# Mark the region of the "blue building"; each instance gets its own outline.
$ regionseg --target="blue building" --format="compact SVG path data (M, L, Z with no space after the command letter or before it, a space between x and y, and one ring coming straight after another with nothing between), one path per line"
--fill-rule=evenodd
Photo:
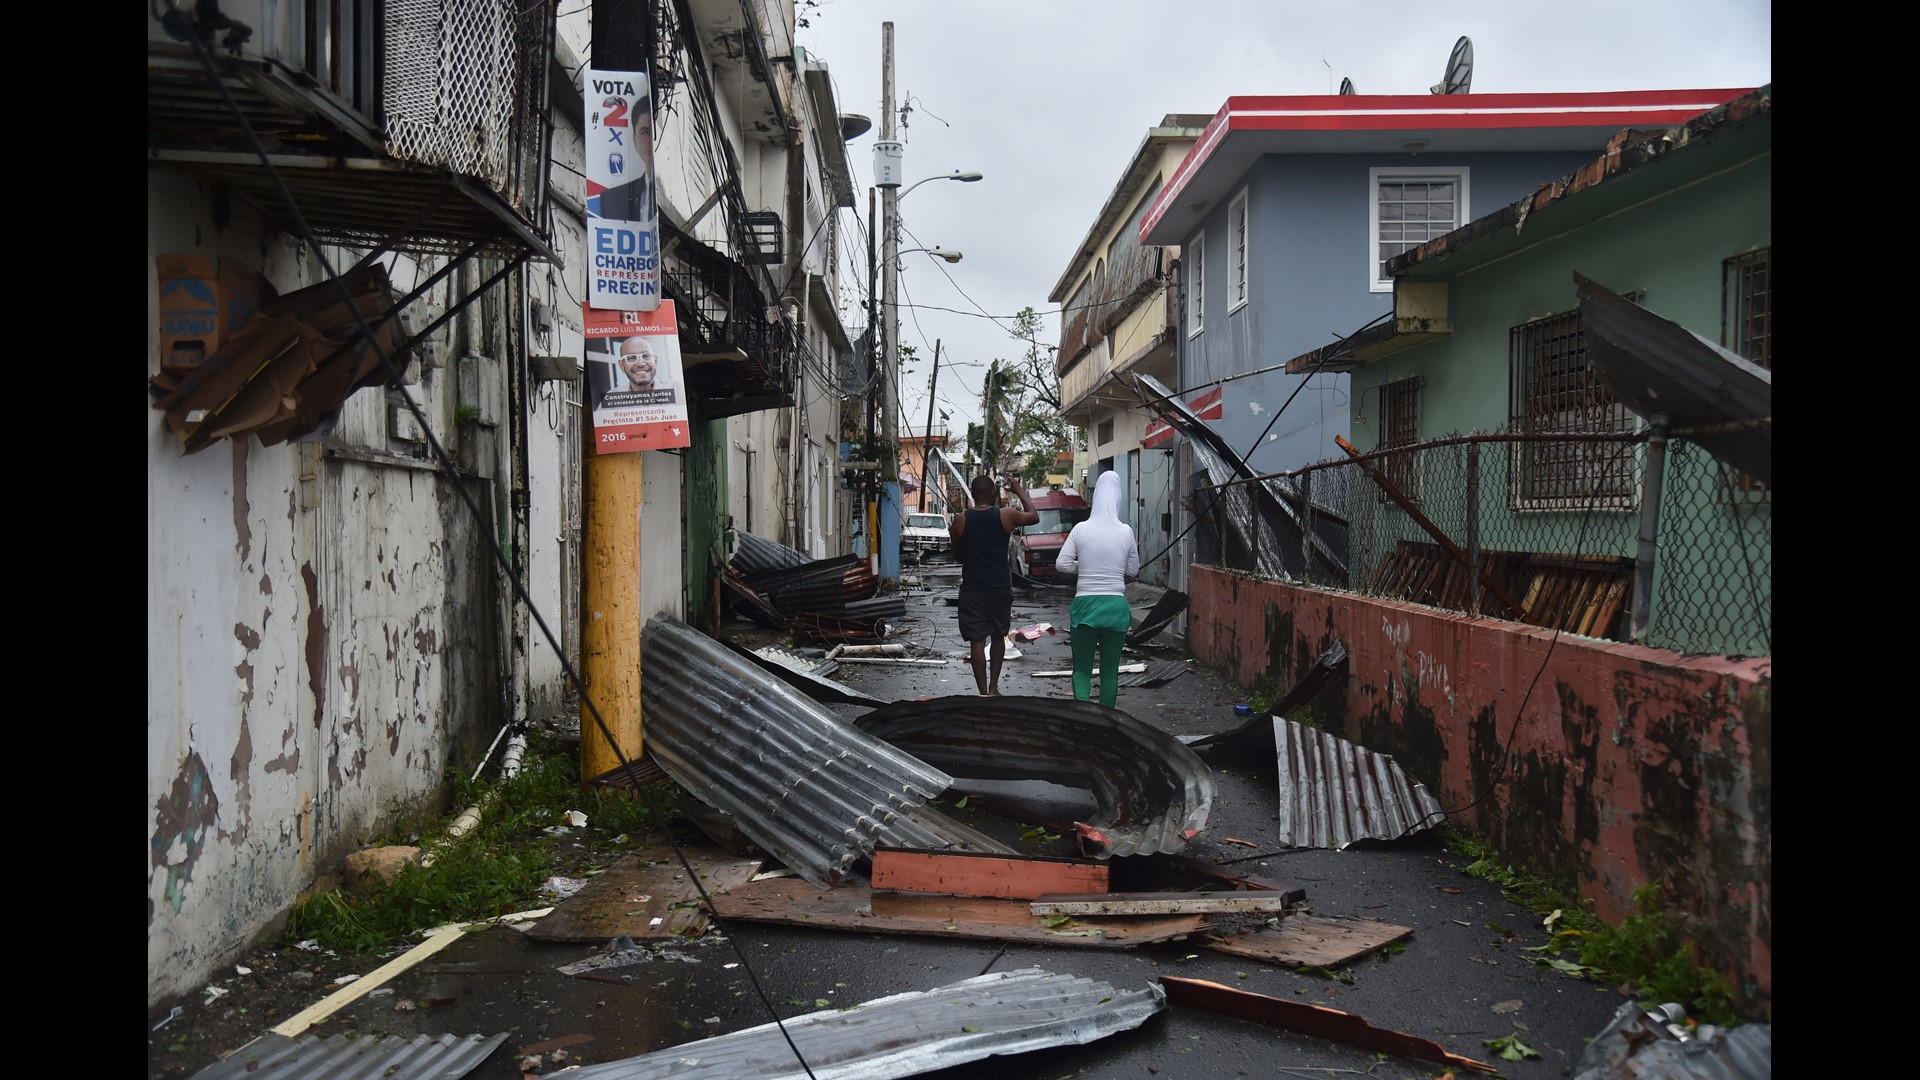
M1340 371L1287 372L1287 362L1392 317L1393 286L1386 260L1463 226L1488 209L1507 205L1593 159L1622 128L1667 129L1752 88L1593 93L1232 97L1226 101L1140 219L1139 244L1179 248L1176 306L1177 392L1254 470L1266 474L1344 456L1335 438L1349 438L1350 376ZM1175 518L1184 530L1188 517L1179 504L1199 467L1184 446L1175 458ZM1175 557L1175 585L1182 584L1194 550L1190 534ZM1147 428L1144 444L1164 441L1165 431Z

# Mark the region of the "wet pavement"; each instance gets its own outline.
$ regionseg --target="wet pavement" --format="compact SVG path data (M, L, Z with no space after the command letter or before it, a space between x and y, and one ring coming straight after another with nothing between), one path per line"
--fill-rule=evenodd
M1571 1076L1587 1040L1600 1033L1624 998L1615 990L1538 966L1525 948L1546 943L1539 916L1506 900L1496 886L1465 875L1431 830L1391 844L1369 842L1341 851L1286 849L1275 843L1275 763L1271 757L1209 758L1217 784L1209 824L1186 852L1305 890L1305 909L1319 916L1374 919L1413 929L1401 946L1322 974L1217 953L1192 940L1126 949L1045 946L731 922L697 941L671 944L649 962L567 976L556 969L605 953L607 945L545 943L503 926L470 933L343 1007L311 1030L310 1035L508 1035L505 1044L468 1075L476 1080L511 1080L627 1058L770 1022L769 1004L782 1018L948 984L989 972L1034 967L1139 989L1162 975L1176 975L1349 1012L1374 1025L1431 1040L1453 1053L1496 1064L1507 1077ZM1432 1077L1446 1068L1181 1006L1170 1006L1138 1028L1089 1043L990 1059L922 1075L943 1079L1332 1076ZM943 601L958 585L950 566L909 567L904 641L949 661L944 665L843 665L834 678L886 700L974 693L953 608ZM1207 735L1239 725L1231 709L1246 693L1196 664L1185 675L1156 688L1122 688L1117 708L1175 735ZM1014 626L1051 622L1060 632L1020 646L1002 674L1002 693L1071 698L1070 680L1032 674L1071 667L1066 592L1016 590ZM1026 823L956 806L952 796L939 809L993 836L1018 839ZM1541 1057L1503 1062L1484 1041L1513 1035ZM750 646L775 639L743 623L728 627ZM1034 854L1074 855L1068 839L1047 846L1019 845ZM1126 660L1179 658L1163 644ZM865 711L855 705L823 706L850 720ZM1153 599L1143 591L1135 606L1137 620ZM1072 805L1076 793L1050 793Z

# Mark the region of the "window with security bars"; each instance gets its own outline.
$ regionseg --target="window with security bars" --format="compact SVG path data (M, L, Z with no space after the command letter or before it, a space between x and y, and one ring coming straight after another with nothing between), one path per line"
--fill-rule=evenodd
M1726 259L1723 264L1721 345L1771 371L1771 245ZM1736 472L1729 476L1728 498L1741 501L1760 502L1771 501L1767 487L1749 474Z
M1630 433L1636 429L1633 416L1609 391L1590 364L1577 310L1526 322L1510 329L1510 430L1515 433L1549 436L1558 433ZM1582 508L1588 506L1631 507L1635 495L1635 446L1627 442L1548 440L1514 442L1512 499L1516 509Z
M1420 397L1423 379L1416 377L1387 383L1379 388L1379 410L1382 438L1378 448L1382 450L1410 446L1418 440ZM1382 462L1382 470L1388 480L1406 497L1417 500L1420 496L1415 454L1411 452L1388 455Z
M1104 445L1114 440L1114 422L1111 418L1099 423L1097 430L1097 445Z

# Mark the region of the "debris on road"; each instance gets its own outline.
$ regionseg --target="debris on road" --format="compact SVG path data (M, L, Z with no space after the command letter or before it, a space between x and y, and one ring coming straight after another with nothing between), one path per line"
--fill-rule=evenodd
M1684 1008L1675 1002L1644 1010L1636 1001L1622 1004L1608 1025L1589 1042L1578 1063L1574 1080L1760 1080L1771 1076L1771 1023L1755 1023L1728 1029L1709 1024L1689 1026Z
M956 852L917 851L882 847L873 854L871 881L872 889L897 892L1014 899L1030 899L1046 893L1074 889L1085 892L1105 892L1109 882L1109 865L1103 862L1034 856L1011 856Z
M1320 655L1306 674L1268 711L1270 716L1284 718L1316 696L1330 679L1346 671L1348 658L1344 645L1337 641ZM1253 716L1238 728L1187 742L1190 747L1199 750L1219 745L1242 744L1270 745L1272 730L1265 716Z
M1214 982L1161 975L1160 980L1172 1004L1200 1008L1314 1036L1345 1042L1372 1050L1485 1073L1497 1073L1495 1066L1454 1053L1431 1040L1389 1029L1377 1028L1359 1016L1330 1008L1243 991Z
M492 1036L420 1035L410 1039L399 1036L376 1037L349 1033L322 1038L307 1036L293 1038L273 1033L263 1037L194 1075L193 1080L249 1080L256 1076L326 1076L379 1075L386 1080L457 1080L484 1062L509 1036L504 1032Z
M898 846L932 849L950 846L955 832L923 804L951 785L953 777L884 741L843 722L759 666L668 614L650 619L642 637L651 677L644 681L642 696L650 752L663 769L693 796L736 817L738 827L762 849L821 889L830 887L883 841Z
M1092 792L1096 808L1089 821L1075 823L1083 854L1094 858L1180 850L1206 823L1213 796L1212 771L1190 750L1169 735L1122 712L1092 703L1051 698L950 696L916 701L900 701L870 712L855 722L858 728L954 776L988 780L1041 780Z
M1166 589L1139 623L1129 631L1124 643L1136 647L1144 645L1153 639L1187 608L1189 601L1188 593L1173 589Z
M700 906L700 893L672 849L663 847L628 852L557 905L550 914L526 931L535 940L574 942L603 941L622 934L634 938L696 937L706 931L709 920ZM683 849L689 863L710 895L746 883L761 869L764 859L735 857L711 850Z
M578 1080L729 1080L749 1076L767 1080L792 1080L810 1075L902 1077L944 1069L971 1061L1058 1046L1079 1045L1137 1027L1166 1006L1165 990L1154 985L1126 992L1104 982L1028 968L984 975L930 990L897 994L868 1001L848 1009L827 1009L614 1062L579 1069L572 1074Z
M1108 893L1046 894L1035 898L1029 905L1031 913L1037 916L1054 914L1115 916L1260 912L1285 913L1290 905L1285 896L1274 893L1237 893L1229 894L1161 892L1157 893Z
M1335 918L1295 913L1282 919L1278 928L1242 935L1216 935L1208 940L1207 945L1215 951L1295 967L1332 969L1366 956L1412 935L1414 929L1368 919Z

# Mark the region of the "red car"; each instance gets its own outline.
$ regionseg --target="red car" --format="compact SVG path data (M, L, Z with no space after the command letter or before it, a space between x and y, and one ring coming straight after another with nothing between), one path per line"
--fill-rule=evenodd
M1016 529L1009 545L1009 556L1013 578L1045 582L1071 580L1056 570L1055 563L1059 552L1073 526L1089 517L1091 509L1084 499L1069 491L1050 491L1031 498L1040 519L1038 523Z

